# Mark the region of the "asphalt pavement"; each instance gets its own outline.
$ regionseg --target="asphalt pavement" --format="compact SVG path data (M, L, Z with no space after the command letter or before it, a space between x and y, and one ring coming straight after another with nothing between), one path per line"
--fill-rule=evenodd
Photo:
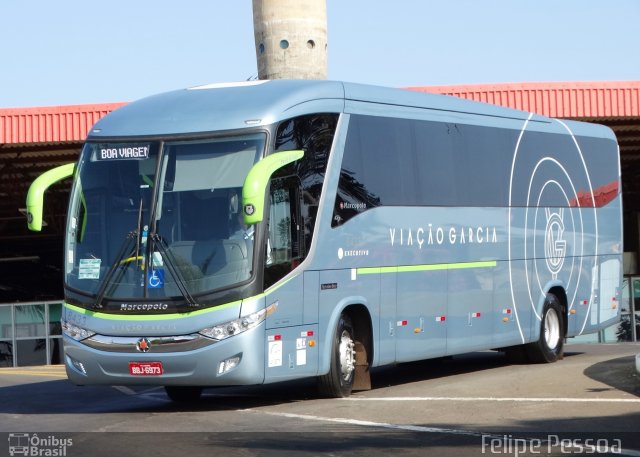
M373 390L357 392L347 399L328 399L318 396L314 379L263 386L208 388L198 403L189 405L171 403L160 387L98 386L76 387L67 380L62 366L10 368L0 369L0 456L25 449L28 455L107 456L148 455L268 456L329 455L337 456L436 455L552 455L587 454L640 456L640 378L635 369L635 355L640 352L640 344L567 345L565 359L548 365L511 365L502 354L488 351L457 356L450 359L402 364L373 370Z

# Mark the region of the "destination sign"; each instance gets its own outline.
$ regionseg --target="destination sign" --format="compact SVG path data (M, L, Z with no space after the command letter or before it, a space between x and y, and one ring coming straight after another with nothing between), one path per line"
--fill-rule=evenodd
M99 144L96 151L95 158L97 160L143 160L149 158L150 144Z

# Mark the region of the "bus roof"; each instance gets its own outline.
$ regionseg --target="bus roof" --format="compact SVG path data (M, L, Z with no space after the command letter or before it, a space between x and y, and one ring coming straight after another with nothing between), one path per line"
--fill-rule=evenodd
M523 120L529 117L530 113L483 103L465 100L455 97L398 89L334 81L298 80L260 80L246 82L213 84L169 92L148 97L121 107L101 119L90 132L89 139L116 137L157 136L177 135L229 130L266 125L302 114L317 112L343 112L350 101L376 104L379 112L384 105L460 113L471 113L483 116ZM542 116L534 115L533 120L545 120Z

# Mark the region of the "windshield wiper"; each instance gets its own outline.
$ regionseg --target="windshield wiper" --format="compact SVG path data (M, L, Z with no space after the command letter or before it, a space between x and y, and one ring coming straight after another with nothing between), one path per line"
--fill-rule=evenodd
M163 258L170 273L173 277L180 292L186 300L189 307L199 307L199 305L190 293L183 277L179 270L177 269L175 260L170 253L165 241L156 232L150 236L151 242L151 253L153 253L153 249L156 245L160 253ZM149 263L152 264L152 260L153 254L151 254Z
M139 238L139 233L136 231L132 231L127 234L113 263L110 267L102 283L98 292L95 304L92 306L95 308L102 308L102 302L106 293L107 288L111 282L111 280L118 267L122 265L129 265L130 262L122 262L134 239Z
M137 231L138 235L141 233L142 225L143 199L141 197L140 202L138 214ZM141 238L140 236L136 236L136 241L135 256L136 262L138 258L139 259L140 252Z

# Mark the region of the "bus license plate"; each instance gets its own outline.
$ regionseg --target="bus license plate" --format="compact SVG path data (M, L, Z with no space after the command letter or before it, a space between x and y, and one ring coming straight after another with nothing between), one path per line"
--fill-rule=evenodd
M157 376L163 374L163 367L161 362L129 362L129 370L131 375L136 376Z

